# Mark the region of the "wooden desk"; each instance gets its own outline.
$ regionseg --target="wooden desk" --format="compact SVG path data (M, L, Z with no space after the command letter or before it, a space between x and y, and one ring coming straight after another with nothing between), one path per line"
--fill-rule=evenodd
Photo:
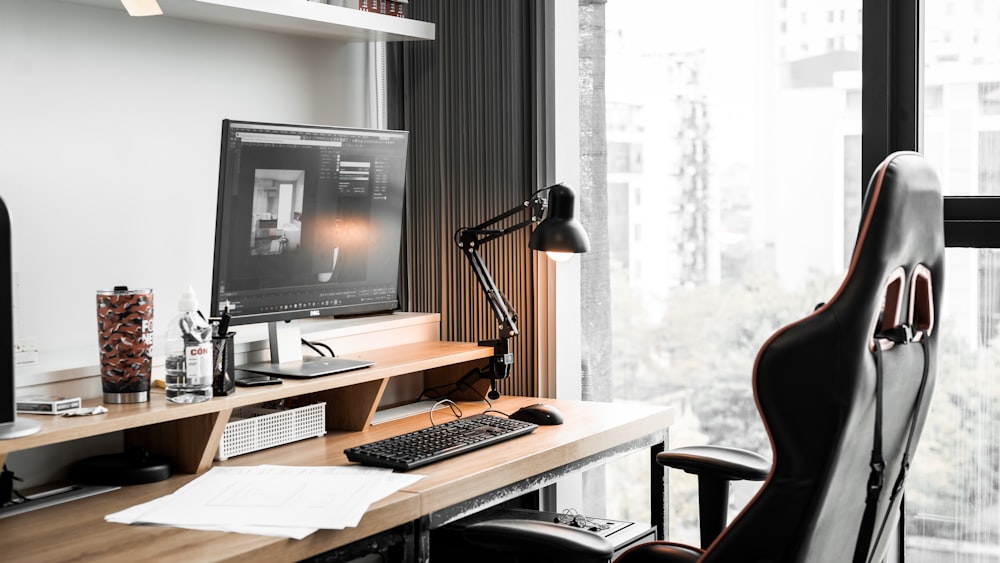
M196 477L182 474L159 483L131 487L0 520L0 553L5 561L135 561L172 559L190 561L295 561L341 547L363 538L401 526L413 525L418 539L417 560L427 559L426 531L509 498L549 484L568 473L583 470L630 451L662 445L673 416L670 409L663 407L547 400L561 409L567 422L559 426L542 426L530 435L414 470L427 477L373 505L356 529L319 531L300 541L260 536L105 523L103 516L170 493ZM429 426L428 416L423 414L374 426L360 432L334 431L328 435L233 458L217 465L232 466L270 464L315 466L349 464L342 452L345 448ZM539 399L507 396L494 403L496 409L508 413ZM465 415L485 410L483 404L461 403ZM435 422L452 418L445 411L436 411Z

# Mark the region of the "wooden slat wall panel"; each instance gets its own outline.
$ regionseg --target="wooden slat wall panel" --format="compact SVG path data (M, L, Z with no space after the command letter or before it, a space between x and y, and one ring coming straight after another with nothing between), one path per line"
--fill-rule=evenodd
M407 201L405 305L411 311L441 311L443 339L467 341L496 338L498 325L470 268L452 238L458 228L476 225L524 201L535 190L542 187L536 155L538 111L535 104L535 7L530 0L417 0L410 2L410 17L436 23L437 40L430 42L409 42L393 50L390 90L396 88L403 108L397 125L412 132ZM534 284L535 276L533 258L527 244L531 229L524 229L483 246L482 254L496 283L518 311L520 335L511 341L516 360L511 378L500 385L501 393L535 395L537 390Z

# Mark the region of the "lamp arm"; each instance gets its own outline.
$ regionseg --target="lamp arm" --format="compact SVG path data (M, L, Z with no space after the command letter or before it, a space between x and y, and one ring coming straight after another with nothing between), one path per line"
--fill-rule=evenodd
M540 220L547 206L547 201L539 195L549 188L544 188L533 193L529 198L518 205L474 227L460 229L459 234L463 236L467 234L472 233L476 235L475 239L478 244L482 244L523 228ZM531 217L515 225L499 229L490 229L491 226L526 210L531 212Z
M491 229L476 227L464 230L465 233L474 234L476 242L480 245L504 236L528 226L536 222L536 218L532 217L512 226L501 229Z
M496 285L489 272L476 245L466 244L463 248L463 253L468 260L471 267L481 288L484 292L490 306L498 320L499 334L501 338L509 338L520 334L517 325L517 315L509 301Z
M509 376L513 358L509 345L509 339L520 334L517 325L517 314L509 301L496 285L479 251L479 247L486 243L531 225L540 219L547 205L546 200L538 196L543 190L539 190L523 203L480 224L473 227L459 229L455 235L455 241L470 264L477 280L498 320L499 339L479 341L480 345L493 346L494 355L491 361L491 371L490 378L495 381ZM531 211L531 217L514 225L503 228L490 228L495 224L525 211ZM490 393L490 398L500 397L495 388Z
M492 347L494 351L490 364L488 377L493 380L492 389L489 395L492 400L499 397L495 387L495 381L509 377L514 355L510 352L509 339L519 334L517 326L517 314L509 301L495 284L477 248L474 246L465 248L463 252L470 264L480 285L483 290L490 305L498 319L498 338L493 340L479 340L479 345Z
M539 190L522 203L488 220L473 227L461 228L455 233L455 241L470 264L478 282L499 322L500 338L509 338L519 334L517 326L517 315L509 301L496 285L485 264L479 251L480 247L488 242L524 228L539 220L546 207L546 200L538 195L545 190ZM493 225L525 211L531 211L531 217L511 226L500 228L492 228Z

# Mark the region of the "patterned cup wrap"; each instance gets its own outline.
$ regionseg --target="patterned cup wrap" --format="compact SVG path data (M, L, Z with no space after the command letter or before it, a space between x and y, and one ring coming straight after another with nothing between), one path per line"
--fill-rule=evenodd
M132 393L149 391L152 368L153 322L153 295L151 290L128 290L124 291L101 291L97 293L98 341L100 352L102 389L106 393Z

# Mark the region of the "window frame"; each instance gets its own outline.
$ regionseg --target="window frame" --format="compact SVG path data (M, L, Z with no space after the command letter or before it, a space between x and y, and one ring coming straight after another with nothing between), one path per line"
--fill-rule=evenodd
M862 145L863 178L869 178L883 158L892 152L904 150L921 151L923 147L924 74L923 43L925 36L925 0L870 0L863 3L863 40L865 47L862 57ZM945 247L1000 248L1000 196L953 195L944 197Z

